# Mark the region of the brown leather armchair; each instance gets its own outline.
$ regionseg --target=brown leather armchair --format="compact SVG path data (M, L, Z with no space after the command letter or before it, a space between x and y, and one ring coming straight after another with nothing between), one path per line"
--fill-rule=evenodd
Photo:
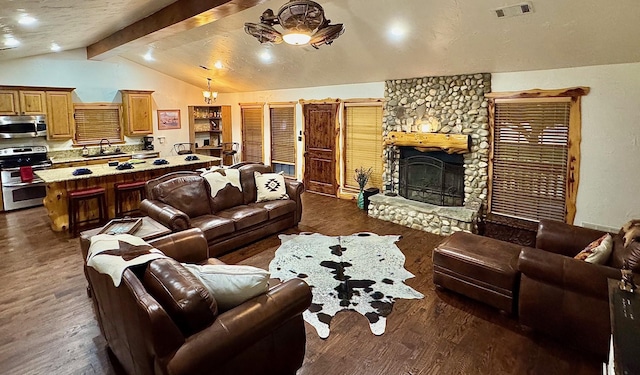
M231 167L239 170L242 191L229 185L214 197L210 196L210 184L196 172L173 172L148 181L146 187L146 198L141 204L141 211L176 232L190 228L199 228L204 232L210 251L209 256L213 257L264 237L297 225L302 217L302 203L301 196L304 191L304 186L302 182L285 180L286 192L290 199L261 202L256 202L257 191L253 172L270 173L272 167L259 163L241 163Z
M591 242L606 233L599 231L549 220L540 220L536 240L536 249L524 247L519 255L518 268L521 273L519 296L519 319L520 323L576 347L584 349L597 355L602 360L606 359L609 345L610 327L607 278L620 279L621 273L620 268L607 265L596 265L572 258ZM621 237L614 235L614 246L621 246Z
M216 259L208 259L207 241L199 229L190 229L149 242L173 259L157 259L143 266L133 267L125 270L120 286L115 287L110 277L85 266L92 290L92 296L101 330L111 350L128 374L190 374L295 374L304 360L306 337L302 313L311 303L311 290L304 281L296 279L274 286L269 291L227 311L218 311L216 303L196 277L192 277L179 262L196 263L222 263Z

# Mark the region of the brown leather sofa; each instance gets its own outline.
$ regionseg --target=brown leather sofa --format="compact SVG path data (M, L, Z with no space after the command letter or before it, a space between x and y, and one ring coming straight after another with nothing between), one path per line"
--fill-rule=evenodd
M520 323L575 347L584 349L605 359L608 352L611 327L610 325L607 278L620 280L621 276L619 255L624 252L620 235L614 236L614 251L607 265L596 265L572 258L592 242L606 233L599 231L549 220L541 220L538 227L535 249L526 247L521 250L518 261L518 269L521 274L519 293L519 319Z
M141 211L176 232L190 228L200 228L207 239L211 257L216 256L269 235L297 225L301 219L302 211L301 196L305 189L302 182L285 180L286 189L289 199L256 203L257 191L253 172L270 173L272 167L256 163L242 164L236 166L240 173L241 191L230 186L211 198L209 183L196 172L174 172L148 181L146 187L146 199L141 204ZM159 189L168 183L172 184L171 193L164 195Z
M434 282L437 286L452 290L518 316L521 324L572 346L596 355L601 361L606 359L609 346L610 326L607 278L620 280L622 263L627 259L636 274L640 268L640 242L635 241L624 247L621 233L613 235L614 248L607 265L597 265L573 258L591 242L603 236L603 232L550 220L539 220L535 248L521 246L473 234L457 232L445 239L433 252Z
M125 270L121 284L115 288L111 277L99 273L90 266L85 269L93 292L92 296L101 330L111 350L129 375L176 374L295 374L304 360L306 339L302 313L311 304L311 292L307 284L297 279L273 286L269 291L227 311L218 311L217 304L201 282L187 271L178 261L190 263L222 263L214 259L209 259L207 241L199 229L190 229L149 242L173 259L157 259L143 266L137 266Z

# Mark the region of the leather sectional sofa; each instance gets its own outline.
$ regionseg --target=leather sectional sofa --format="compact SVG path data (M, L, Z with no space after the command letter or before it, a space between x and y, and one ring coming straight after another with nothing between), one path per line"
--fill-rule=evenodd
M201 282L187 271L179 262L206 264L222 264L217 259L209 259L207 241L199 229L191 229L150 241L150 244L171 258L153 260L145 265L135 266L125 270L120 285L115 287L111 277L85 265L85 271L90 283L95 310L101 331L112 351L128 375L148 375L247 374L256 375L285 374L293 375L302 365L305 353L306 338L302 312L311 304L311 290L303 280L295 279L273 286L266 292L226 311L219 311L215 301Z
M601 360L605 360L608 354L610 329L608 290L607 278L620 280L623 260L629 260L635 273L640 269L640 243L634 241L624 248L621 233L614 235L614 249L606 265L593 264L573 258L591 242L603 236L603 232L549 220L540 220L537 233L535 248L521 246L473 234L458 232L444 240L433 252L434 280L436 286L452 290L517 316L522 325L543 333L569 345L596 355Z
M302 211L301 195L304 191L304 186L301 182L285 180L286 189L289 199L256 203L257 191L253 172L271 173L271 166L255 163L249 163L236 166L239 171L241 190L229 185L212 198L210 191L211 187L208 181L196 172L174 172L148 181L146 187L146 198L141 204L141 211L175 232L192 228L200 228L207 239L211 258L269 235L297 225L301 219Z

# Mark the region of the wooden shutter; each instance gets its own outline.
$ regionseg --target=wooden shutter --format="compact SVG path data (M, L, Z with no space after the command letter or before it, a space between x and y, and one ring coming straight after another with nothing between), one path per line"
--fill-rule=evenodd
M354 178L356 168L364 167L365 169L372 168L372 174L367 186L373 187L382 188L382 171L383 167L382 152L382 105L373 105L353 104L345 103L345 116L346 120L345 127L345 175L344 183L345 187L358 189L359 187Z
M76 129L75 136L76 144L98 143L101 139L106 139L112 142L123 142L122 123L120 105L114 104L99 104L93 105L79 104L74 106L74 116Z
M263 162L263 110L262 106L241 106L242 122L242 143L243 161L250 162Z
M533 100L522 99L496 100L494 117L492 173L490 211L494 213L532 220L538 220L544 218L565 221L567 189L567 172L570 108L570 98L562 98L558 100L546 99Z

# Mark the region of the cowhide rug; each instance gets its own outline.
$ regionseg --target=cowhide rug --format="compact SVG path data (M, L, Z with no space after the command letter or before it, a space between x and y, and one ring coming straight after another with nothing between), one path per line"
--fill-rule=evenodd
M328 338L331 318L338 312L344 310L354 310L365 316L369 321L371 331L376 335L384 334L386 324L386 317L391 313L394 301L399 298L410 299L424 298L422 294L403 283L406 279L415 277L404 268L405 257L395 244L401 236L380 236L370 233L362 233L349 236L333 237L315 233L314 234L280 235L282 244L277 250L269 268L271 275L284 281L297 277L305 280L312 288L313 300L308 310L303 313L304 319L314 327L321 338Z

